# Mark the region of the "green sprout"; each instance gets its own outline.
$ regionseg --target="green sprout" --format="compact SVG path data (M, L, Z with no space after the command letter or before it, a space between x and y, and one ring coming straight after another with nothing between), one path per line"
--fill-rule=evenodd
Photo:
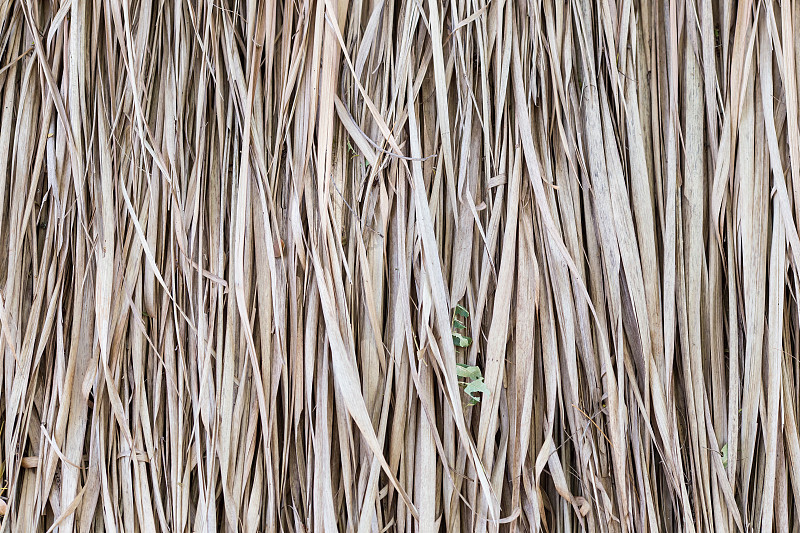
M480 397L475 394L479 393L484 394L490 392L485 384L480 367L458 363L456 369L458 378L463 378L458 381L459 385L463 387L465 393L470 398L469 405L473 405L480 402ZM454 330L452 334L454 345L458 348L465 348L470 346L472 342L471 338L456 331L457 329L466 330L466 325L458 317L465 319L469 317L469 313L462 305L456 305L455 310L455 315L453 319L452 324Z

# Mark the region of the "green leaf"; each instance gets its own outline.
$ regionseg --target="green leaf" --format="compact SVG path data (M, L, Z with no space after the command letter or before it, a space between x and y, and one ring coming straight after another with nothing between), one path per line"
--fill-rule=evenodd
M476 379L470 383L464 388L464 392L470 397L473 403L481 401L479 397L475 396L475 393L479 393L484 394L489 392L489 390L484 383L483 378L478 378L480 379Z
M459 328L462 329L466 329L466 327L463 323L456 319L454 319L453 322L453 327Z
M726 469L727 468L728 464L728 445L727 443L721 448L720 452L722 459L723 465Z
M471 344L472 340L470 337L467 337L457 333L452 334L454 345L457 347L467 347Z
M472 366L464 364L457 363L456 368L458 376L466 378L472 380L482 379L482 374L480 368L476 366Z
M468 405L475 405L475 404L480 402L480 398L471 394L468 393L470 400L468 403Z
M485 393L489 393L489 390L486 386L484 382L482 377L472 381L472 382L465 387L465 392L469 394L476 392Z
M462 306L458 304L457 304L455 308L455 314L464 317L469 317L469 312Z

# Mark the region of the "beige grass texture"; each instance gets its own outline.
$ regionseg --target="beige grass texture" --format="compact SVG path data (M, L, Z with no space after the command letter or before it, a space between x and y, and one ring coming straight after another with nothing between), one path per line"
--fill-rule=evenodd
M0 533L199 532L491 532L800 531L800 125L798 121L800 1L781 0L0 0Z

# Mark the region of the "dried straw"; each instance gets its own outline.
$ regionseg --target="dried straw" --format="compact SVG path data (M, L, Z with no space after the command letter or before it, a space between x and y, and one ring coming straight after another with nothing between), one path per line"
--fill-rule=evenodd
M0 390L0 532L129 532L282 531L299 532L800 531L800 275L800 129L798 99L800 4L785 0L542 0L217 0L209 2L165 0L0 0L0 250Z

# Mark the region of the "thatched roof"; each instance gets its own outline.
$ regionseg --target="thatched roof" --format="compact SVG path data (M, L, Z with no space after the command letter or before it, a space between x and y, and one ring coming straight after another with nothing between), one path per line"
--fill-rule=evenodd
M790 1L646 0L250 0L0 1L0 251L0 365L0 532L172 531L411 532L788 530L800 524L800 439L798 431L800 146L798 79L800 8Z

